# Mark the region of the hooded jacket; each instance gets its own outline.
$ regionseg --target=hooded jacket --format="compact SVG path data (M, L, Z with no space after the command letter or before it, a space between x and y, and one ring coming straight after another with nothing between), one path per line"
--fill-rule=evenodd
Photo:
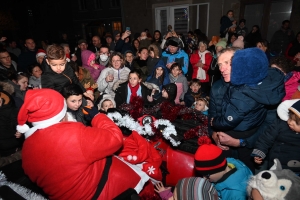
M175 62L179 63L182 67L183 74L187 74L188 70L189 62L189 58L187 53L185 53L185 51L180 48L179 48L177 52L173 54L169 52L169 51L168 47L162 54L162 59L166 64L169 63Z
M90 61L90 57L94 54L93 52L89 50L86 50L81 53L82 65L85 68L89 70L92 77L96 82L101 72L104 68L104 66L98 65L98 68L96 69L89 64L91 63L87 63Z
M164 62L162 61L164 60L159 60L157 64L155 66L150 76L147 77L146 82L148 82L156 84L158 87L159 85L160 90L162 90L162 86L170 83L169 74L168 69L166 67ZM162 84L161 82L158 77L157 79L156 77L156 70L158 67L162 67L164 71L164 76Z

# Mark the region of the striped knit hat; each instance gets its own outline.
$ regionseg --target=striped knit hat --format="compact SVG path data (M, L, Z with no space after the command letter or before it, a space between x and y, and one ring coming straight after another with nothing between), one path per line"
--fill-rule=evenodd
M226 159L220 148L213 144L212 145L210 140L207 140L207 143L205 144L200 145L200 146L197 150L194 157L195 159L195 168L197 175L205 176L208 175L214 174L222 171L226 169L227 163ZM199 144L199 139L198 142Z
M177 195L177 199L184 200L192 200L190 199L197 200L218 200L218 194L216 190L212 184L210 183L208 179L197 177L190 177L188 178L184 178L178 181L176 185Z

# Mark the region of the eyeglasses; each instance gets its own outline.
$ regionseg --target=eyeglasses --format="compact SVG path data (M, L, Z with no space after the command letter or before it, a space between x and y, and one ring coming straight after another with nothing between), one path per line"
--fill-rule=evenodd
M121 60L112 60L112 63L121 62Z

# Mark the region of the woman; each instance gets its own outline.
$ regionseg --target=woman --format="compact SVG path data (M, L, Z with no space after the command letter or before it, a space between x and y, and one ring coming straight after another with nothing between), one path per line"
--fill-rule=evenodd
M122 54L118 52L113 52L115 53L112 53L109 60L109 64L110 66L102 70L100 75L97 81L98 87L98 91L99 89L100 93L104 92L111 95L114 99L115 96L115 92L113 90L113 85L118 81L125 81L128 79L128 75L130 71L127 67L124 66L125 62Z
M190 62L192 64L193 68L193 72L192 79L196 78L200 80L201 84L201 89L207 94L209 94L210 88L208 70L209 70L212 59L212 55L211 54L207 49L207 45L206 41L200 41L198 45L198 51L196 51L191 55Z
M260 49L265 52L266 55L269 61L270 61L271 57L271 55L268 48L268 41L264 39L260 39L262 40L258 40L256 44L256 47Z
M254 25L252 28L251 32L246 36L245 40L247 43L247 47L255 47L257 42L258 41L262 39L259 26L258 25Z
M149 50L145 47L141 47L143 48L140 48L137 54L139 56L133 61L135 61L134 66L134 68L138 69L142 71L141 78L142 76L142 81L145 81L147 77L151 72L152 71L148 71L147 63L149 54L148 51Z
M92 100L94 99L93 95L87 93L83 86L79 83L79 81L70 65L66 60L66 54L63 47L59 45L49 45L46 52L47 58L42 62L43 68L43 73L41 79L42 88L50 88L62 93L64 87L70 84L76 84L81 87L84 92L84 95Z
M139 50L140 43L138 39L134 39L132 42L133 53L135 57L136 55L137 57L137 54Z
M227 47L232 47L233 42L238 38L238 35L236 33L232 33L228 36Z
M289 44L285 53L285 55L288 59L293 60L295 59L296 54L300 53L300 32L298 32L296 36L296 39Z

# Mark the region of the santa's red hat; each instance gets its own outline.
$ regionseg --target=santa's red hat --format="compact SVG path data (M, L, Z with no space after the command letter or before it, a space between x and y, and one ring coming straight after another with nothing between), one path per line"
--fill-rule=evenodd
M24 103L21 108L18 114L18 120L17 131L22 132L20 133L25 133L25 138L29 137L32 134L39 129L46 128L61 121L64 117L66 113L67 107L65 100L61 94L54 90L50 89L42 89L38 90L28 90L25 96ZM30 127L26 124L27 121L32 123L33 128L28 128Z
M43 56L43 58L46 54L45 50L41 49L38 49L37 53L36 54L36 58L37 58L41 56Z

